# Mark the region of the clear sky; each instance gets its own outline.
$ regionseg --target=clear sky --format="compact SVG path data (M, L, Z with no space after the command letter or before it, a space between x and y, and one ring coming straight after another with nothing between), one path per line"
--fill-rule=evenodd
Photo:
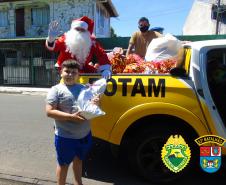
M139 18L143 16L148 18L151 25L150 27L164 27L164 34L169 33L176 35L181 35L183 26L186 19L188 15L193 3L196 0L112 0L112 4L113 3L119 15L117 18L111 18L111 25L115 31L116 35L121 37L131 36L134 31L138 30L137 26Z

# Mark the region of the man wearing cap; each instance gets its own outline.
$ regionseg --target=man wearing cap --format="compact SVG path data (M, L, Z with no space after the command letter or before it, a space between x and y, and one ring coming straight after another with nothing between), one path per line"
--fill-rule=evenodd
M60 70L62 62L69 59L73 59L77 60L80 64L82 73L92 73L101 72L102 76L107 79L111 77L111 66L107 56L104 50L96 40L94 36L91 36L93 32L94 24L93 20L86 16L81 17L72 21L70 30L66 32L60 37L56 39L60 33L58 23L54 21L50 23L49 28L48 36L46 40L46 46L50 51L59 52L59 54L56 65ZM94 65L91 63L95 57L98 61L98 65Z
M150 42L155 38L157 38L163 36L159 33L158 32L149 30L150 24L149 25L149 20L145 17L143 17L139 19L138 24L138 29L139 27L140 31L135 32L130 39L129 44L126 55L128 56L129 54L133 53L137 54L141 57L144 58L146 53L147 48Z

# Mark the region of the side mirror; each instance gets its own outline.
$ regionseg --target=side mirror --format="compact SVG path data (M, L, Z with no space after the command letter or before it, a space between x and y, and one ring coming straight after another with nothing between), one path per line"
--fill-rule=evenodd
M170 71L170 74L173 76L184 77L188 76L186 74L186 70L184 68L174 67L176 68L172 68Z

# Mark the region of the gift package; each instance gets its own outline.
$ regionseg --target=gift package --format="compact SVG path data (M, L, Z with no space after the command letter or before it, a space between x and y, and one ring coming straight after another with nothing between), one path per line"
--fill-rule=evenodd
M78 110L79 112L80 110L80 115L84 117L85 119L89 120L96 117L100 116L105 115L105 112L101 110L101 108L97 105L93 103L93 99L97 97L98 99L103 94L106 88L107 84L106 79L102 78L96 81L92 84L87 85L80 93L77 100Z

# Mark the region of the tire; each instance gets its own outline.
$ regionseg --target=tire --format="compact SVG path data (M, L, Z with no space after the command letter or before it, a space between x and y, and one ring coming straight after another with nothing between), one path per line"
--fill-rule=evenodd
M181 135L185 140L185 141L189 146L191 151L192 150L190 142L193 138L188 140L183 131L178 131L178 129L168 128L161 127L157 129L149 128L142 129L138 131L128 143L128 161L130 166L136 174L142 176L146 179L151 182L160 184L170 182L177 180L185 175L189 169L193 164L191 164L192 158L190 160L187 166L181 171L177 173L171 172L163 163L161 156L161 152L162 148L168 139L172 135ZM197 148L195 149L193 147L193 151L196 150L197 153Z

